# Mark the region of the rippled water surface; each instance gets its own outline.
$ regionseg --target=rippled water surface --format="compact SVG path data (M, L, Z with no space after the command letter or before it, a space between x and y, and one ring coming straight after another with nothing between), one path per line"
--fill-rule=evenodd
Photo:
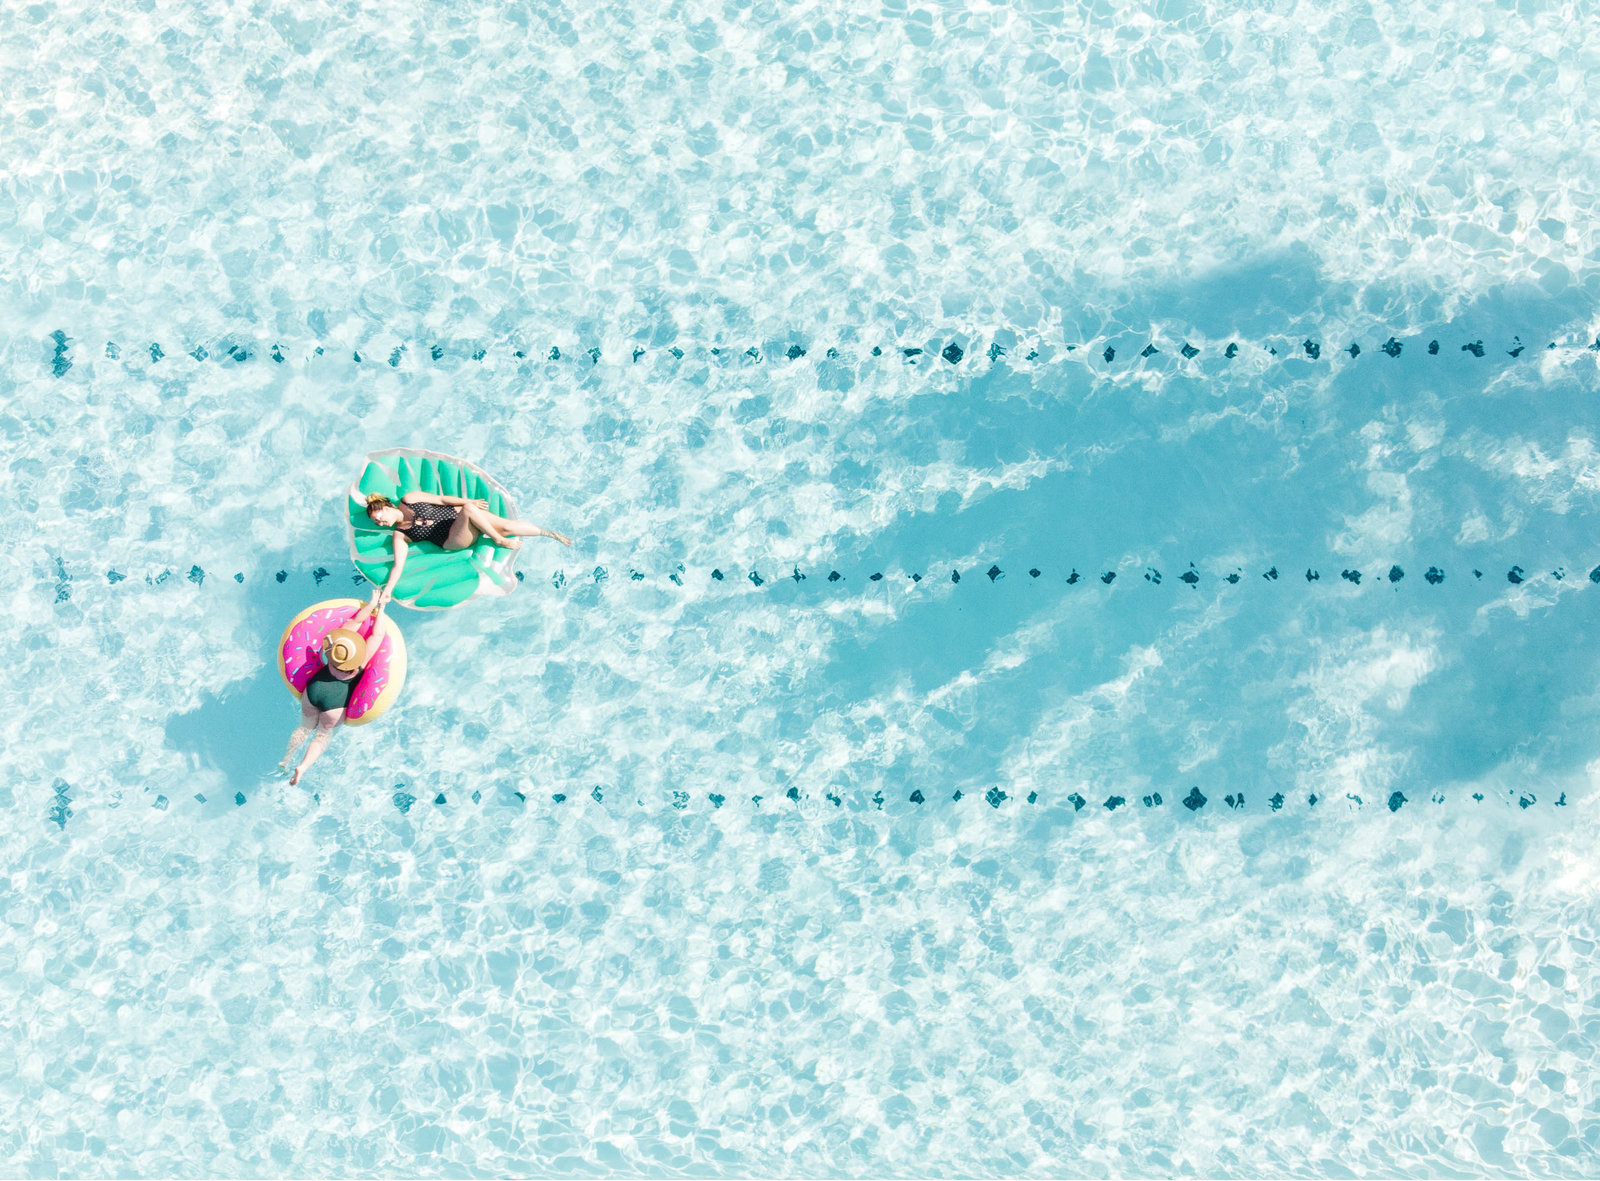
M8 676L0 696L0 1172L27 1176L622 1175L1593 1175L1600 1170L1596 623L1596 140L1593 14L1579 4L974 5L678 4L208 7L145 1L0 9L0 535ZM272 643L296 611L352 589L340 498L367 451L422 446L477 460L574 549L530 541L516 594L436 614L396 611L412 653L405 694L380 723L341 735L299 789L269 777L297 715L272 666Z

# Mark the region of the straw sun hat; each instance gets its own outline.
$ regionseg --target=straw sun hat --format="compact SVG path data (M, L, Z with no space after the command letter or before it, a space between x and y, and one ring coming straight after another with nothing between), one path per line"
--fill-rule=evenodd
M323 647L328 664L342 672L354 672L362 668L366 655L366 642L360 634L348 628L338 628L329 632L325 638Z

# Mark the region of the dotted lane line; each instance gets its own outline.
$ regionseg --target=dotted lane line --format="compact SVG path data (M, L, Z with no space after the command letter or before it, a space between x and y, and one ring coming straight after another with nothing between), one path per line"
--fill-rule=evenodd
M542 350L544 363L587 360L591 367L599 365L605 355L598 343L565 355L557 344L543 350L502 342L493 346L448 344L437 341L413 349L405 342L364 356L359 347L351 349L350 360L354 364L378 363L397 370L452 358L483 362L493 355L537 361ZM1027 362L1039 359L1049 342L1005 346L993 338L985 349L979 341L949 341L943 346L873 345L868 355L875 359L888 357L913 366L938 358L955 367L973 355L986 357L992 365L1015 351ZM292 359L281 340L269 344L232 334L204 343L178 347L178 356L239 366L264 356L279 365ZM729 362L764 364L770 357L760 346L691 345L687 350L674 344L661 351L679 361L691 356ZM1152 337L1139 349L1106 344L1096 352L1100 342L1059 344L1067 353L1098 358L1105 365L1145 360L1165 352ZM1460 352L1483 360L1493 353L1517 360L1529 351L1518 335L1509 342L1490 346L1481 338L1445 345L1437 338L1428 339L1424 347L1429 356ZM1323 341L1307 338L1294 345L1281 341L1247 346L1278 360L1322 360L1325 350ZM116 341L105 341L104 358L128 364L136 357L154 366L171 356L157 340L125 348ZM74 368L73 346L80 341L58 328L48 338L53 349L51 372L62 379ZM1560 345L1555 340L1528 356L1557 351L1600 353L1599 336L1591 345ZM286 346L308 363L337 347L318 343ZM795 340L777 354L792 364L817 351ZM1408 343L1392 335L1375 348L1391 358L1401 357ZM1207 351L1185 339L1173 352L1190 363ZM1243 353L1236 339L1216 348L1222 360L1233 361ZM1366 351L1360 342L1352 341L1329 355L1344 354L1354 361ZM651 354L648 346L636 345L624 355L635 365ZM829 346L819 354L827 361L843 359L839 346ZM1409 342L1423 345L1420 335Z
M788 574L764 575L754 566L741 576L726 573L718 566L703 575L712 582L747 581L754 589L790 581L798 585L813 578L793 564ZM1375 575L1350 566L1340 570L1337 579L1358 586L1364 583L1395 586L1409 577L1402 566L1395 564ZM166 567L158 573L144 573L142 583L150 587L187 582L200 588L212 575L203 566L194 563L185 574ZM570 581L564 568L553 571L548 580L556 591L580 583L604 584L612 580L611 570L601 564L586 572L575 572ZM626 582L669 582L681 588L697 574L679 563L663 574L627 568ZM1516 563L1504 572L1504 581L1511 585L1548 580L1564 583L1570 576L1563 565L1539 575ZM1195 589L1206 579L1236 586L1247 579L1241 567L1220 575L1203 575L1193 563L1175 579ZM77 577L60 557L54 557L53 587L57 602L69 601ZM1275 564L1258 575L1267 583L1303 581L1311 586L1325 581L1321 569L1308 566L1302 575L1284 575ZM1120 571L1112 569L1086 575L1071 566L1066 576L1056 576L1063 585L1074 586L1092 579L1107 587L1118 583ZM308 571L277 570L270 576L281 585L293 576L309 574L317 587L338 576L320 564ZM140 578L113 567L103 572L107 584L138 586ZM1006 578L1008 573L994 562L986 569L967 571L966 577L986 578L992 585ZM1431 586L1441 586L1448 578L1445 568L1430 564L1420 577ZM917 586L929 578L944 578L944 574L900 573L892 580ZM874 570L850 584L872 586L892 581L883 570ZM1144 583L1157 587L1167 580L1165 573L1147 565L1140 577ZM850 576L830 567L826 575L814 575L830 586L852 581ZM1498 584L1500 578L1475 567L1468 572L1475 583ZM1022 574L1031 582L1046 577L1044 569L1030 565ZM959 585L965 576L954 566L947 572L950 583ZM359 572L349 571L350 582L357 586L368 581ZM1586 575L1589 583L1600 584L1600 565ZM243 585L247 580L245 572L234 572L232 582ZM1132 577L1121 580L1124 587L1135 581ZM522 572L516 572L518 582L527 581ZM1335 579L1330 570L1327 581Z

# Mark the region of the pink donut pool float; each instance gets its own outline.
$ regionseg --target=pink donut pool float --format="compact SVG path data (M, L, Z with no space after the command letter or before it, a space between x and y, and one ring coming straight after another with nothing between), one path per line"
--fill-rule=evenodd
M298 698L323 664L321 648L324 637L335 628L347 626L364 604L358 599L336 599L318 603L297 615L286 628L278 646L278 667L286 685ZM371 655L346 707L345 723L359 726L380 717L398 696L406 675L406 648L398 626L385 615L375 652L371 651L373 636L370 619L361 632L367 638Z

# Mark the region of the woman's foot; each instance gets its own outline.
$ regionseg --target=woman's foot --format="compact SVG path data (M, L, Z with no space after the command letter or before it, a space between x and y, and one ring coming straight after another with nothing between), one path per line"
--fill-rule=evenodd
M292 771L287 759L278 763L273 773L275 776L280 778L291 775Z
M290 786L297 786L302 772L302 768L296 767L292 774L289 782Z
M495 540L495 544L499 547L514 551L521 549L521 543L520 539L514 538L502 538Z

